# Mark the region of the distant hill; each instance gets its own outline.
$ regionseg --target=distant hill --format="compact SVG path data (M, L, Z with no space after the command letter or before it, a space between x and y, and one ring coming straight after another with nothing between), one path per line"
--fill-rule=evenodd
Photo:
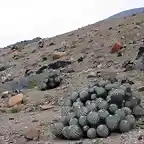
M144 7L140 8L136 8L124 11L121 12L109 17L108 19L113 18L120 18L134 15L135 14L144 13Z

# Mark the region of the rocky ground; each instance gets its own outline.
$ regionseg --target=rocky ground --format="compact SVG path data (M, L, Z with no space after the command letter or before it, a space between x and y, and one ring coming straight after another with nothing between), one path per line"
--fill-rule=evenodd
M139 90L141 95L143 95L144 74L142 70L144 69L143 64L143 60L141 55L144 41L144 15L143 14L125 18L100 21L96 23L65 34L50 38L43 39L37 42L23 46L15 46L6 48L1 50L0 63L0 73L1 79L0 90L1 94L0 101L0 144L60 144L75 143L79 144L83 143L106 144L119 144L123 143L136 144L144 143L144 136L142 137L144 125L144 120L140 120L139 128L123 135L114 134L105 140L100 139L92 140L70 141L54 139L50 131L50 124L52 120L58 118L60 114L60 106L65 98L74 90L86 86L89 82L102 77L106 78L110 76L116 76L120 79L126 77L132 84L133 89ZM58 71L63 79L61 84L56 88L44 91L39 90L38 86L52 69ZM139 56L136 61L137 54Z

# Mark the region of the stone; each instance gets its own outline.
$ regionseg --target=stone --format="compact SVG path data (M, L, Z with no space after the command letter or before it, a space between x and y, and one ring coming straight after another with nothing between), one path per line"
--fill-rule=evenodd
M48 110L53 108L55 107L51 104L46 104L48 105L40 105L40 109L43 110Z
M138 88L139 93L140 92L144 91L144 86L142 86Z
M95 72L91 72L88 74L88 78L92 78L97 76Z
M29 129L26 133L25 131L24 137L28 140L38 140L40 136L40 130L38 129Z
M115 53L120 51L121 47L121 44L118 42L116 42L112 48L111 51L111 53Z
M6 92L1 93L1 98L7 98L9 95L9 91L4 91Z
M8 106L11 107L15 105L20 104L22 102L23 98L24 97L22 93L18 94L10 98L8 102Z
M58 59L62 57L67 56L67 53L65 52L54 52L53 55L53 59Z

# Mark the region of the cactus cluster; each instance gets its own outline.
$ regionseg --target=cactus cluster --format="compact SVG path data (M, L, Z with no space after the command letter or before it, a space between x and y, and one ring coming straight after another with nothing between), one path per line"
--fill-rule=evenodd
M136 118L142 116L144 111L141 105L141 99L135 95L135 91L131 89L130 85L125 84L121 84L121 82L113 82L109 80L105 81L95 82L97 83L88 86L88 87L81 90L79 92L75 91L66 99L61 110L61 116L60 121L56 124L51 126L53 134L57 137L62 137L66 139L71 140L85 138L89 138L91 139L99 137L104 138L108 137L112 132L118 132L122 133L127 132L132 129L136 127Z
M39 90L43 90L42 91L51 89L55 88L59 86L62 80L62 78L58 75L59 74L54 71L50 72L49 72L48 76L44 79L44 82L43 80L39 87L41 89Z

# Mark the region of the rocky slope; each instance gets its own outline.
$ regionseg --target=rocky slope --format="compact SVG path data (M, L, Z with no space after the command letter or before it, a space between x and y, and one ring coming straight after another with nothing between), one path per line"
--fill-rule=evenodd
M141 15L132 16L125 19L124 18L101 21L91 25L86 26L70 32L50 38L47 38L31 44L28 44L22 47L14 47L1 50L0 71L1 80L0 89L1 93L0 102L1 106L0 141L1 144L8 143L27 144L43 143L69 143L68 141L54 140L51 135L49 127L51 120L60 115L60 106L62 103L64 98L68 96L74 89L84 87L91 81L102 77L106 79L110 76L117 76L119 80L125 77L132 83L132 88L141 91L141 95L143 95L143 82L144 84L143 75L143 56L141 56L143 50L144 34L144 14L139 14ZM44 91L40 91L37 86L42 82L51 70L55 70L60 73L63 79L61 85L53 89ZM121 143L122 140L126 140L128 136L134 139L128 142L131 144L135 141L139 142L138 137L143 133L142 128L144 124L141 119L141 128L138 133L137 130L127 134L121 135L113 135L106 139L110 144L115 143ZM85 140L78 143L91 143L96 140ZM21 90L24 94L15 95ZM32 139L29 142L28 139Z

